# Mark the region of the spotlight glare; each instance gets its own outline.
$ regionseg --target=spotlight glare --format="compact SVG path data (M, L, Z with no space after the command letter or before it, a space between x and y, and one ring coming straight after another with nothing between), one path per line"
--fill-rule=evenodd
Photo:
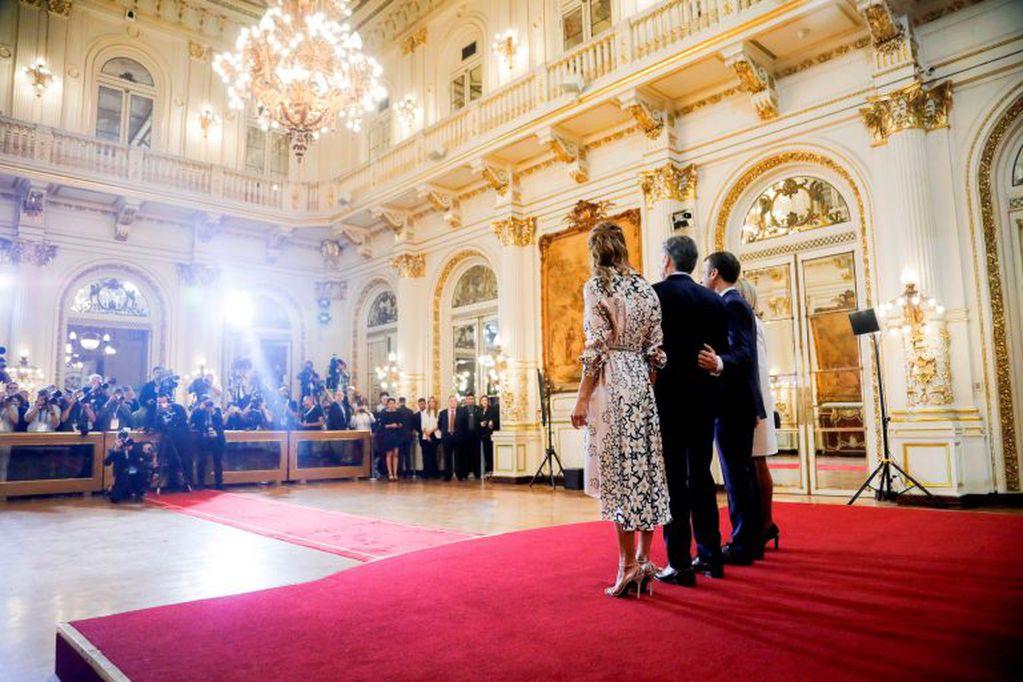
M228 292L224 300L224 314L225 320L230 326L239 327L244 327L250 325L254 311L254 305L250 296L246 292L233 291Z

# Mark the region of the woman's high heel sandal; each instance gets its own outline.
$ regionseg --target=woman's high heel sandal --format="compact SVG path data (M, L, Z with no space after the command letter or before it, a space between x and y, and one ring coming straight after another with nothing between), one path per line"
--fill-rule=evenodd
M634 591L638 599L640 596L640 582L642 575L638 566L624 569L620 574L616 583L610 587L605 588L605 595L613 597L626 597Z
M763 543L765 547L773 540L775 550L779 550L780 538L780 530L777 525L772 523L770 527L763 533Z
M653 590L654 578L659 570L657 566L650 561L644 561L639 563L639 585L638 589L641 594L645 592L653 597Z

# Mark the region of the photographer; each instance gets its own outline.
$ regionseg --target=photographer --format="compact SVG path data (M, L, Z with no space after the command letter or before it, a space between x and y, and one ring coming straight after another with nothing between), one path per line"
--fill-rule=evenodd
M151 461L147 461L147 455L142 447L131 438L128 430L124 429L119 432L114 446L109 452L104 460L104 465L113 465L114 481L109 493L111 502L117 503L132 498L141 501L148 489L151 476Z
M315 395L320 391L316 390L323 385L319 376L314 370L312 361L306 361L302 369L297 376L301 390L301 396Z
M99 430L104 431L119 431L121 428L130 427L132 423L132 412L125 399L124 392L119 388L114 390L110 399L100 413L98 421Z
M196 465L197 473L197 488L205 487L207 460L211 457L213 461L215 487L218 491L223 489L223 454L226 447L223 415L209 395L202 395L198 405L191 416L190 425L195 438L197 459Z
M49 393L44 389L39 391L36 401L25 413L24 420L27 424L26 431L31 432L51 432L56 430L60 423L60 412L56 403L51 401Z
M168 487L191 491L193 480L193 462L189 440L188 419L184 407L174 402L170 394L160 394L157 399L155 409L155 428L162 434L159 451L159 459L166 468Z
M21 421L21 400L17 393L17 384L13 382L8 382L0 407L0 433L10 433L16 431ZM7 481L7 473L11 452L11 445L0 446L0 482Z
M77 430L81 433L86 434L91 431L97 419L95 411L91 403L84 400L85 394L80 390L69 394L63 401L59 431L68 432Z
M327 379L325 383L327 389L333 392L340 391L345 392L349 384L349 377L347 364L335 354L331 358L328 366Z
M253 395L247 407L243 412L244 428L247 430L268 430L272 427L273 417L263 400L261 395Z
M279 389L273 405L272 422L273 428L280 430L294 430L299 421L298 406L297 402L291 399L287 387L281 386Z

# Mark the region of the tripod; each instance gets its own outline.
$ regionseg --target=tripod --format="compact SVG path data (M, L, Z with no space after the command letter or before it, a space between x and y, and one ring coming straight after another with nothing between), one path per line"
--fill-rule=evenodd
M884 386L882 377L879 348L876 331L870 334L874 352L874 363L877 376L881 414L883 455L878 465L848 502L849 505L853 504L866 489L870 488L874 492L875 500L894 501L901 495L916 487L937 503L941 504L940 500L933 495L930 491L899 466L891 457L889 446L888 427L891 419L887 413ZM893 470L909 484L906 488L896 491L893 487ZM872 483L879 476L879 484L875 487Z
M556 488L556 475L554 465L557 464L557 468L564 480L564 470L560 459L553 444L553 435L550 402L550 387L547 383L542 373L537 370L541 403L541 417L546 430L546 449L545 456L529 484L530 488L540 478L545 467L549 467L549 484L552 489Z

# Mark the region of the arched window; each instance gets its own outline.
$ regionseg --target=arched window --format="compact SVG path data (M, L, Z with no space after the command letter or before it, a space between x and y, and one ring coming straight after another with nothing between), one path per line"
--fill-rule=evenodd
M145 67L133 59L126 57L116 57L106 61L97 77L98 85L96 120L96 136L101 139L143 147L151 147L156 86L153 77Z
M367 323L368 327L372 328L391 325L397 323L397 304L395 295L391 291L386 291L379 294L373 302L370 308Z
M92 282L78 289L73 296L70 308L71 312L79 314L104 314L129 317L150 317L150 309L146 298L139 288L131 281L112 278L104 278Z
M366 320L367 330L367 360L364 377L365 381L364 386L369 387L366 397L372 401L378 397L381 390L381 380L375 368L385 366L391 353L396 350L398 312L396 296L391 290L384 290L375 296L369 308Z
M497 280L494 271L485 265L479 264L470 267L458 278L452 293L452 317L453 383L457 393L464 395L469 392L491 394L493 389L486 380L487 374L481 366L480 359L482 355L495 353L499 331L496 306L498 293Z
M851 221L850 213L845 200L835 187L820 178L808 176L791 176L772 184L757 197L746 214L741 233L742 244L746 244Z
M611 0L565 0L561 6L561 16L563 48L566 51L598 35L612 26L612 15Z
M459 52L456 56L455 67L449 78L450 111L454 112L481 98L483 90L483 65L479 39L474 39L458 47Z

